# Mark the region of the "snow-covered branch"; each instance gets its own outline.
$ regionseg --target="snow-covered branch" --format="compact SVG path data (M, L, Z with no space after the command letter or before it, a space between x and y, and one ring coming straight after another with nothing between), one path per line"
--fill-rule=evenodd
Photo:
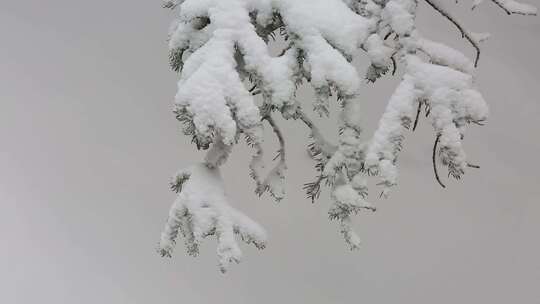
M262 227L242 213L230 206L225 194L222 178L218 168L211 168L206 164L197 164L185 170L181 170L173 179L173 188L180 192L170 210L168 219L160 239L158 251L163 256L171 257L179 232L183 235L188 254L195 256L199 254L199 245L202 239L209 236L215 235L218 243L217 251L220 271L225 272L231 262L240 262L242 253L233 235L238 234L243 241L260 249L264 249L266 242L266 233Z
M408 130L416 128L422 111L431 122L435 140L432 156L435 178L444 187L436 164L445 166L450 176L458 179L470 168L462 142L466 128L471 123L480 124L488 118L488 107L476 85L475 71L480 57L480 42L489 35L471 32L438 0L167 0L163 5L173 10L176 16L169 33L170 64L173 70L180 73L174 111L186 135L191 136L198 149L208 150L204 163L180 172L173 181L173 189L179 193L161 238L160 251L162 255L170 255L179 232L184 236L189 254L197 254L199 241L207 235L217 235L220 266L223 271L230 262L240 260L240 250L234 238L235 233L259 248L264 248L265 238L262 228L230 206L226 199L219 169L242 136L254 151L248 170L256 185L255 192L260 195L267 191L278 201L283 199L286 164L285 137L272 114L303 122L309 129L312 142L307 148L317 170L315 180L304 185L308 197L315 201L325 186L329 188L332 201L328 217L339 222L339 230L350 247L357 248L361 241L352 228L352 215L362 211L375 211L375 207L366 202L368 194L367 179L374 175L379 176L383 197L398 183L398 159ZM388 102L375 133L366 141L361 122L362 103L357 99L362 78L372 83L387 74L395 74L398 67L401 80ZM459 51L422 35L422 30L417 27L416 19L419 3L429 5L433 13L449 21L474 48L477 56L472 60ZM324 117L330 113L330 102L335 100L340 104L338 132L335 138L325 138L307 114L307 108ZM263 128L271 127L279 143L277 163L265 176L263 158ZM536 15L536 7L513 0L489 0L510 14ZM303 84L310 85L316 96L308 107L295 100L297 87ZM277 55L270 52L268 45L279 36L285 46ZM353 60L363 53L369 64L360 73ZM483 1L473 0L473 8Z

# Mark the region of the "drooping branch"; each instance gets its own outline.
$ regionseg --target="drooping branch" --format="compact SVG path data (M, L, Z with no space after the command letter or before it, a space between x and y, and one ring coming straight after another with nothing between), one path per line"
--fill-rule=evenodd
M535 7L512 0L492 0L490 1L494 3L507 13L509 15L515 14L522 15L537 15L537 10Z
M279 127L273 119L270 113L263 117L263 120L265 120L269 123L277 137L279 142L280 148L276 157L280 158L278 162L274 167L268 174L264 180L257 182L257 187L255 193L261 196L264 192L268 191L273 198L277 201L279 201L284 198L285 194L284 183L285 175L284 175L287 168L286 163L285 147L285 143L283 135Z
M476 51L476 55L474 63L475 67L477 67L479 62L480 56L481 51L478 43L459 21L448 12L441 7L440 5L436 4L434 0L423 0L427 3L434 9L444 17L450 21L460 32L463 38L467 39Z
M324 157L328 158L332 156L337 150L337 146L334 145L325 139L323 135L318 128L308 116L298 107L295 114L295 118L300 119L311 131L311 136L314 141L314 147L322 153ZM310 148L310 154L313 158L313 154Z

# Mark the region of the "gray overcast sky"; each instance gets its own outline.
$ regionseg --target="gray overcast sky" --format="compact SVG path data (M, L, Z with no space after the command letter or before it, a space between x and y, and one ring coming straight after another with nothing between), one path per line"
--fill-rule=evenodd
M174 195L168 189L168 179L176 170L202 158L182 135L171 111L176 77L167 67L166 32L173 15L160 7L160 1L105 1L31 0L2 2L0 12L0 146L0 241L0 303L35 303L242 303L540 303L540 233L539 142L540 18L508 17L487 2L480 11L470 12L467 0L454 9L474 31L489 31L495 36L485 44L478 75L480 87L492 110L488 126L471 128L465 141L469 157L483 169L469 172L461 182L448 181L445 191L434 182L430 160L433 135L428 122L422 120L420 130L408 137L401 161L400 183L389 200L377 200L375 188L371 194L379 209L376 214L358 216L354 222L364 241L363 249L349 253L333 222L327 220L328 197L313 205L305 198L300 186L314 177L312 164L305 154L306 130L292 122L284 123L289 152L288 197L279 204L255 197L247 171L248 148L238 147L224 171L230 196L235 205L261 223L270 233L270 244L262 253L244 245L244 261L224 276L217 271L214 240L207 240L198 259L186 256L181 241L172 260L159 258L154 249ZM372 131L396 80L385 80L362 90L367 134ZM419 21L426 35L449 43L472 55L471 48L462 42L452 26L424 8ZM332 125L326 122L325 129L330 135Z

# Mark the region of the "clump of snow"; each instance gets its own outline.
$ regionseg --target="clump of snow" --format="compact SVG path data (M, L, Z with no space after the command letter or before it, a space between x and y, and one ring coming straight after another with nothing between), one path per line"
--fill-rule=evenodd
M218 168L211 168L206 164L196 164L187 169L180 171L173 180L173 186L177 189L181 189L175 201L170 210L168 219L162 234L158 250L162 256L171 257L179 232L183 235L188 253L194 256L198 254L200 241L206 237L215 235L218 243L217 252L220 271L225 272L228 268L229 264L233 262L238 263L241 259L242 253L235 238L235 234L239 235L243 241L260 249L265 247L267 238L265 230L257 223L230 205L225 194L222 177Z

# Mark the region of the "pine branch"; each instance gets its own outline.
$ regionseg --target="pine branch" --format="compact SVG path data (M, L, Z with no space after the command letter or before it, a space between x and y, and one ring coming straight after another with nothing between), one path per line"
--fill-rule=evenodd
M367 201L367 178L378 174L384 197L397 184L399 155L403 147L406 130L416 131L423 107L435 130L432 160L435 179L445 189L439 175L437 161L448 168L449 176L459 179L467 168L480 168L467 162L463 148L463 133L467 124L483 125L488 115L487 105L476 86L474 69L479 63L481 36L469 31L436 0L424 0L433 10L451 23L476 51L474 62L455 49L423 37L417 25L418 0L345 1L341 0L309 1L305 0L255 1L242 0L226 1L166 0L163 6L177 11L178 15L169 32L169 61L172 69L180 74L174 112L184 132L199 149L207 150L204 163L192 168L193 172L180 172L173 180L170 188L179 195L170 212L160 243L160 255L170 256L179 234L183 235L189 255L197 255L202 237L216 236L220 268L224 271L229 263L239 261L241 252L234 238L235 234L258 248L264 248L265 236L257 225L229 205L225 197L219 169L242 134L255 152L249 164L250 175L255 181L257 195L267 192L278 201L284 197L284 178L286 167L285 136L270 114L278 110L285 119L301 120L310 131L307 151L315 163L316 179L302 186L312 203L319 197L323 186L330 186L333 203L328 217L338 220L343 237L352 249L359 247L360 239L352 229L351 216L362 210L376 211ZM372 83L383 75L396 72L400 62L402 80L388 101L376 131L370 139L363 139L360 119L363 108L354 98L360 95L362 76ZM328 141L295 99L299 86L307 83L315 89L314 109L320 116L330 116L331 102L336 99L340 107L337 145ZM275 166L263 177L263 120L268 122L279 143ZM509 14L536 14L536 8L513 0L490 0ZM371 63L364 76L359 74L352 59L359 51L365 52ZM287 45L276 53L270 52L269 43L278 38L285 40Z

